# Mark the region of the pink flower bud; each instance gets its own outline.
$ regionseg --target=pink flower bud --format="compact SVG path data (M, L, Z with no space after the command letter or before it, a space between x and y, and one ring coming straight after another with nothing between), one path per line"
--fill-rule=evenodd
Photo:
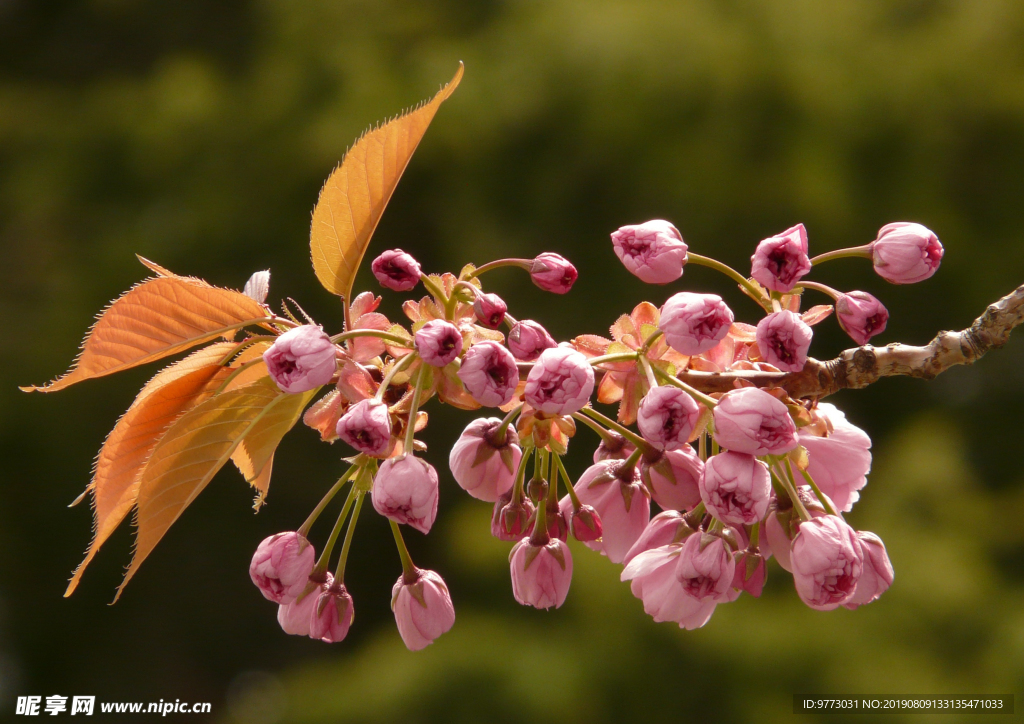
M635 451L635 447L625 437L609 430L607 438L603 438L601 442L595 450L593 456L593 462L597 463L603 460L611 459L618 460L625 460Z
M791 547L791 561L793 578L798 595L805 604L816 610L832 610L852 599L863 570L863 555L860 542L852 528L837 516L826 515L809 521L801 522Z
M810 327L794 312L786 310L770 314L762 319L757 325L755 337L763 358L769 363L783 371L794 372L802 370L807 360L807 356L813 333Z
M586 470L573 488L582 504L591 505L601 518L603 528L602 539L584 543L589 547L607 556L612 563L620 563L644 530L650 518L650 502L647 491L641 482L639 471L634 467L626 470L623 462L613 460L607 460L595 464ZM562 511L568 514L572 508L571 499L565 495L560 504Z
M726 337L734 320L733 313L719 296L711 294L703 294L680 292L670 297L662 307L659 325L669 346L683 355L696 355L710 350Z
M378 282L383 286L395 291L408 291L415 287L421 276L421 268L418 262L410 255L400 249L392 249L384 252L372 262L371 269Z
M790 292L801 278L811 270L811 264L808 255L808 243L806 229L801 223L775 236L771 237L760 242L752 258L752 277L767 289L778 292Z
M276 338L272 346L264 352L263 358L270 376L281 390L288 393L300 393L315 389L330 382L336 371L336 347L318 325L304 325L292 329Z
M673 543L678 543L694 532L686 523L683 514L675 510L666 510L652 518L641 535L630 549L623 560L624 564L628 565L630 561L642 552Z
M339 438L360 452L376 457L382 457L389 452L392 428L387 404L370 397L353 404L337 422L336 431Z
M701 498L698 483L704 470L704 464L690 445L685 445L677 450L668 450L661 453L657 459L643 461L641 469L643 478L647 483L654 501L665 510L689 510L699 503Z
M502 421L497 418L478 418L469 424L454 445L449 456L450 469L457 483L473 497L488 502L494 502L512 487L515 474L522 456L518 435L513 425L506 427L503 444L496 444L493 438Z
M354 617L353 601L345 586L332 580L319 595L311 613L309 637L314 639L318 639L328 643L339 642L346 637Z
M721 398L713 413L714 437L721 447L728 450L756 455L784 454L797 446L797 434L796 427L786 405L776 398L760 389L749 387L731 391Z
M675 280L682 276L687 257L687 246L675 226L665 220L652 220L639 225L631 225L623 226L611 235L615 254L630 272L645 282L653 284L665 284Z
M843 606L849 609L853 609L876 600L891 586L894 578L894 571L882 541L875 533L865 532L857 532L856 534L860 542L863 556L863 570L854 594Z
M675 576L689 595L701 600L724 601L729 594L735 574L735 563L732 553L722 538L706 534L695 534L685 538L675 569Z
M792 572L791 554L792 540L796 534L800 521L797 511L788 500L784 501L785 509L779 509L779 499L772 493L759 542L759 549L765 557L774 556L781 567L788 572ZM813 519L827 515L825 508L815 497L807 485L797 488L799 499Z
M877 239L871 244L872 258L875 271L886 280L895 284L908 284L922 281L932 276L940 265L944 250L936 235L925 227L916 223L899 222L886 225L879 231Z
M578 273L574 266L565 258L555 253L546 252L539 255L532 261L530 272L533 283L543 290L558 294L564 294L569 291L578 277Z
M485 407L501 407L512 400L519 381L519 375L515 360L510 352L497 342L486 340L473 345L467 350L457 375L463 383L466 389L476 402Z
M817 415L826 419L832 431L825 437L816 436L810 426L799 431L799 443L807 450L809 462L807 471L823 493L832 499L838 510L848 513L859 498L859 492L866 484L872 461L870 437L862 430L848 422L844 413L830 403L819 403L815 409Z
M733 525L751 525L763 518L767 511L771 487L770 477L767 465L749 454L726 450L709 458L704 467L704 473L700 481L700 494L709 512L721 521Z
M681 389L671 386L661 386L651 389L641 402L637 414L637 425L644 438L659 450L673 450L688 446L688 440L700 416L700 407L692 397Z
M835 307L837 318L840 325L855 342L860 345L868 344L870 339L885 330L889 315L886 309L879 300L867 293L859 291L854 291L842 295L836 300Z
M736 564L735 574L732 586L736 590L745 591L755 597L760 597L766 578L766 562L764 557L750 551L735 554Z
M571 527L573 535L576 539L582 542L587 542L594 541L602 537L603 529L603 525L600 516L592 506L588 505L582 505L572 512Z
M266 538L259 545L252 559L249 570L252 581L266 598L277 603L291 603L305 588L310 574L315 564L315 552L311 543L301 534L294 532L284 532Z
M496 329L500 327L504 320L507 312L507 305L498 295L491 293L486 293L477 295L473 307L475 316L478 322L483 326L492 329Z
M433 571L416 569L417 579L412 583L406 583L404 575L400 576L392 590L392 608L400 634L407 648L412 651L421 650L452 628L455 618L455 613L448 588L440 575Z
M535 507L531 501L525 498L519 501L512 500L512 491L510 490L499 497L495 504L492 515L491 528L492 536L505 541L517 541L532 531L532 525L531 521L535 512Z
M328 583L319 585L303 597L279 606L277 616L279 624L284 632L291 635L310 636L311 623L320 594L333 580L330 573L326 573Z
M436 319L427 322L415 333L415 346L423 361L434 367L443 367L457 358L463 347L463 339L457 327L450 322L443 320Z
M563 512L559 501L551 501L545 498L545 520L547 536L551 539L559 539L565 542L568 538L569 528L569 520L571 517L571 510L567 510ZM534 521L530 522L529 526L530 532L534 531L536 522L536 514L535 512Z
M552 539L544 545L534 545L529 538L523 538L512 549L509 560L514 598L521 604L543 609L562 606L570 588L573 566L571 553L567 544L559 539Z
M524 394L525 401L533 408L548 415L566 415L577 411L587 404L593 391L595 379L593 369L584 355L568 347L556 347L544 351L536 361L527 378Z
M438 478L435 469L429 464L410 453L383 461L374 481L371 496L375 511L397 523L410 525L425 534L429 532L436 517L438 502Z
M657 547L641 552L627 564L621 575L621 581L630 580L632 594L643 601L645 612L657 622L674 621L682 628L690 630L702 627L710 618L717 604L714 597L700 599L691 595L675 576L682 546L677 544ZM701 536L690 536L697 539Z
M557 344L544 327L532 320L523 320L514 324L508 335L508 347L516 359L524 361L535 361L545 349L557 347Z

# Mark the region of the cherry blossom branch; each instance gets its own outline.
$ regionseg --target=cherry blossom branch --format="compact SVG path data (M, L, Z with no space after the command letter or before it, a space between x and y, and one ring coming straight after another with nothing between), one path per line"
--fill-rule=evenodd
M704 392L724 392L734 388L738 381L745 381L760 387L782 387L794 398L822 398L844 389L861 389L887 376L908 376L926 379L932 379L950 367L972 364L992 349L1003 346L1009 339L1012 330L1024 322L1024 284L987 308L970 327L958 332L942 331L928 345L916 346L894 343L880 349L869 345L848 349L832 360L824 361L809 359L801 371L789 373L779 372L741 371L725 373L687 371L678 375L679 379Z

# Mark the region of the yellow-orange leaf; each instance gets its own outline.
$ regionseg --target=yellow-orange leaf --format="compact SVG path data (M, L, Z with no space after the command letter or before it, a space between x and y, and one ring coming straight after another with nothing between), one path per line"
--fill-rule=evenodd
M217 395L186 412L169 428L153 451L140 479L136 516L137 532L135 556L118 591L118 596L170 527L230 458L244 438L279 404L290 397L280 391L270 378L266 377L249 386Z
M442 102L454 92L462 78L464 68L461 63L453 79L429 101L360 137L325 183L313 213L311 232L311 256L317 277L328 291L349 299L355 275L374 231L393 192L412 155Z
M139 475L163 433L184 411L208 398L231 372L230 368L219 366L218 362L235 347L233 343L227 342L208 346L161 371L142 390L108 436L98 456L93 477L88 489L93 492L94 537L83 561L75 571L64 595L70 596L77 586L85 569L105 542L135 504L138 492Z
M232 459L247 481L258 488L258 482L264 486L261 491L265 496L269 482L269 473L266 480L259 481L263 472L284 436L297 422L306 406L320 389L316 389L304 393L287 395L257 423L253 427L232 454Z
M21 388L26 391L56 391L83 380L106 375L168 356L266 318L266 311L258 302L237 291L212 286L200 280L176 276L162 277L140 283L113 302L101 315L84 341L81 353L70 371L46 386Z

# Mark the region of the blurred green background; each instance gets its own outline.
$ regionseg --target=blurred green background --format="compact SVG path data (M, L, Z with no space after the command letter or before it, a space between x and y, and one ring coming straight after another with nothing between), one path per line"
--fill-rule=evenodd
M328 329L340 328L340 305L318 286L308 261L309 216L321 183L363 128L431 95L465 61L466 79L440 111L390 204L370 251L404 247L432 271L552 249L577 263L581 279L568 297L543 295L512 269L487 279L518 317L541 319L560 338L602 330L644 298L658 304L679 288L720 292L748 322L757 310L708 269L691 268L673 288L646 287L618 266L607 235L620 225L661 217L674 221L692 248L746 270L755 242L801 221L809 228L812 253L868 242L887 221L916 220L936 230L947 250L938 275L911 288L886 285L859 259L823 267L818 280L879 295L893 315L882 341L926 342L938 329L958 329L1024 280L1024 9L1018 0L712 0L677 2L530 0L91 0L0 0L0 378L0 481L0 717L13 713L16 694L93 694L105 701L210 700L217 721L238 722L793 721L792 694L935 696L999 695L1024 692L1024 476L1020 469L1024 333L974 367L954 369L932 383L896 378L834 399L875 441L875 469L850 522L883 536L896 570L895 585L880 601L855 612L816 613L800 605L789 577L772 563L764 596L721 607L706 628L691 633L649 620L607 560L577 547L571 597L559 611L524 610L511 598L505 545L488 537L489 506L471 500L443 473L441 513L431 536L408 535L415 560L447 577L457 610L456 628L423 653L405 652L387 604L400 564L383 519L367 514L359 527L348 577L358 616L348 640L332 646L284 635L246 573L251 553L263 536L298 526L340 470L341 451L298 426L279 451L268 506L254 518L249 490L234 470L225 470L178 522L115 607L107 607L131 554L128 525L106 545L70 601L60 596L90 537L89 507L65 508L87 484L94 453L153 368L88 382L54 396L20 394L15 385L44 382L67 368L95 312L145 274L134 253L220 285L240 287L253 270L272 269L271 299L293 296ZM471 416L432 405L431 460L445 474L446 449ZM818 327L812 354L825 359L849 344L831 319ZM582 429L568 465L578 475L596 440ZM391 294L385 310L397 319L399 299ZM356 288L377 289L365 269Z

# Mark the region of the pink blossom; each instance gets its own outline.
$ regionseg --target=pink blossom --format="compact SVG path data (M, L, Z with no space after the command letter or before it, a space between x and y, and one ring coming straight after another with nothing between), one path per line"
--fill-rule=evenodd
M859 492L866 484L871 465L871 440L864 431L848 422L844 413L830 403L819 403L815 409L816 414L826 419L831 431L827 436L816 436L814 426L802 427L799 433L799 443L807 450L809 462L807 471L823 493L833 500L839 511L848 512L859 498Z
M400 249L392 249L384 252L372 262L371 269L378 282L383 286L395 291L408 291L415 287L421 276L421 268L418 262L410 255Z
M512 487L515 474L522 456L518 435L513 424L505 429L503 444L496 444L493 438L502 421L497 418L478 418L470 423L453 446L449 458L450 469L457 483L473 497L488 502L494 502Z
M713 413L714 437L721 447L728 450L756 455L784 454L797 446L797 434L796 427L786 405L776 398L758 388L748 387L731 391L720 399Z
M443 367L456 359L462 350L463 346L463 339L457 327L449 321L435 319L427 322L415 333L415 343L416 349L423 361L434 367Z
M376 457L381 457L387 454L390 448L392 428L387 404L373 398L369 398L353 404L337 422L336 431L339 438L360 452Z
M333 577L327 572L325 582L316 584L314 588L304 596L286 604L279 605L277 619L285 633L292 635L310 636L311 623L320 593L327 589L333 582Z
M675 570L675 576L689 595L701 600L725 601L729 595L735 573L735 563L732 553L724 540L720 537L703 533L691 535L683 542Z
M651 389L641 402L637 414L637 425L644 438L659 450L673 450L688 446L689 438L700 417L701 408L691 396L681 389L671 386L661 386Z
M871 244L872 258L875 271L886 280L895 284L908 284L922 281L932 276L940 265L944 250L936 235L924 226L916 223L898 222L886 225L879 231L877 239Z
M519 373L513 356L505 347L494 341L486 340L471 346L466 352L457 375L473 399L482 406L493 407L501 407L512 400L519 381Z
M704 467L704 473L700 481L700 495L710 513L723 522L733 525L751 525L762 519L767 511L771 487L770 477L767 465L749 454L726 450L709 458Z
M778 292L790 292L801 278L811 270L811 264L808 255L808 242L806 230L801 223L779 234L761 241L752 257L752 277L767 289Z
M863 556L861 544L852 528L837 516L827 515L800 523L791 547L791 558L792 572L797 593L806 605L817 610L831 610L852 600L863 569Z
M624 564L628 565L630 561L642 552L673 543L681 542L684 538L693 533L692 529L687 525L683 514L675 510L666 510L653 517L649 522L640 536L627 553L623 560Z
M300 393L315 389L330 382L336 371L336 347L318 325L304 325L292 329L279 336L272 345L263 355L269 375L281 390L288 393Z
M310 628L309 637L329 643L339 642L346 637L354 617L354 609L352 597L347 591L344 585L332 580L330 584L325 586L317 598L316 603L311 612Z
M843 606L849 609L854 609L878 599L892 584L894 577L894 571L882 541L875 533L858 531L856 534L860 542L863 556L863 570L854 594Z
M513 547L509 559L514 598L521 604L544 609L562 606L570 588L573 566L571 553L567 544L559 539L552 539L542 545L534 545L529 538L523 538Z
M313 546L302 534L294 532L282 532L264 539L259 545L252 559L249 570L252 581L266 598L277 603L291 603L305 588L315 563L315 552Z
M492 536L505 541L517 541L532 531L533 526L531 521L535 512L535 507L529 499L524 497L520 500L513 500L513 491L509 490L497 499L492 513L491 530Z
M539 255L531 262L530 272L533 283L541 289L558 294L564 294L569 291L578 277L578 273L574 266L565 258L555 253L546 252Z
M383 461L374 481L371 496L375 511L397 523L410 525L425 534L429 532L436 517L438 502L438 478L435 469L429 464L410 453Z
M788 499L784 501L784 509L779 509L779 499L773 494L770 500L767 513L764 519L758 548L766 558L773 556L784 570L792 572L791 554L792 540L795 537L800 520L796 510ZM827 515L825 508L815 497L808 486L804 485L797 488L799 499L813 519Z
M735 553L736 567L732 588L746 592L755 597L760 597L766 578L766 562L764 557L748 550Z
M621 563L626 554L643 532L650 518L650 503L647 490L641 482L639 472L635 467L627 468L621 461L607 460L593 465L586 470L575 485L574 489L581 503L591 505L600 516L603 526L602 540L585 542L587 546L604 554L614 563ZM563 512L570 513L572 506L570 498L566 495L559 503Z
M719 296L712 294L701 294L686 292L680 292L670 297L662 307L659 325L669 346L683 355L696 355L710 350L725 338L734 320L733 313Z
M582 505L573 511L571 518L571 527L574 538L582 542L589 542L602 538L603 526L600 516L591 505Z
M400 634L407 648L412 651L421 650L452 628L456 616L448 588L441 576L434 571L417 569L415 582L407 583L404 575L399 577L393 588L392 595L392 608Z
M507 305L498 295L491 293L482 293L477 296L474 302L473 308L475 317L482 326L492 329L496 329L500 327L504 320L507 312Z
M508 347L516 359L524 361L535 361L545 349L557 347L557 344L544 327L532 320L523 320L514 324L508 335Z
M837 318L840 325L855 342L860 345L868 344L871 338L885 330L889 315L886 309L879 300L867 293L859 291L854 291L842 295L836 300L835 307Z
M675 226L665 220L652 220L639 225L631 225L623 226L611 235L614 252L628 270L643 281L652 284L665 284L675 280L682 276L687 257L687 246Z
M621 581L629 580L632 593L643 602L645 612L657 622L674 621L682 628L690 630L702 627L710 618L717 604L713 597L699 599L689 593L675 575L682 546L675 544L657 547L641 552L627 564L621 575Z
M766 361L781 370L793 372L802 370L807 360L808 351L813 335L811 328L794 312L785 310L767 315L757 325L755 337L762 356Z
M597 462L608 459L625 460L635 451L635 446L624 437L613 431L609 431L595 450L593 456L593 462Z
M593 369L584 355L569 347L556 347L544 351L536 361L527 378L524 394L525 401L536 410L549 415L566 415L577 411L587 404L593 391L595 379Z
M652 496L659 506L667 510L689 510L698 504L701 498L698 483L704 470L704 464L690 445L685 445L679 449L663 451L657 458L643 461L641 470L643 478L648 485Z

